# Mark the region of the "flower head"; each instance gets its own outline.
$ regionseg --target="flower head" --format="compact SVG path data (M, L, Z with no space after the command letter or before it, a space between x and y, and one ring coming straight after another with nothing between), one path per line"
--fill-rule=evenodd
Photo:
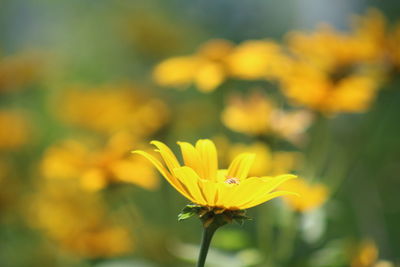
M159 171L174 188L189 200L198 205L213 208L219 208L225 210L242 210L256 206L277 197L284 195L296 194L288 191L275 191L276 188L288 180L295 178L296 176L288 174L271 177L247 177L255 158L254 154L247 153L243 153L239 155L233 160L228 169L218 169L217 151L214 144L211 140L205 139L200 139L194 146L186 142L178 142L182 152L184 163L182 166L176 157L170 149L163 142L155 141L150 142L156 147L166 166L154 157L148 153L143 151L135 151L133 152L142 155L152 162Z
M280 190L286 190L288 191L295 190L302 196L301 198L297 197L285 196L284 200L292 209L301 212L307 212L315 209L323 205L326 201L329 196L329 192L327 187L322 184L310 184L305 180L300 178L289 182L280 187Z
M214 40L211 40L200 47L196 53L192 55L168 58L157 65L154 70L153 77L157 84L163 86L167 86L179 88L186 87L192 83L194 83L199 90L205 92L209 92L214 90L223 83L227 76L225 62L225 58L231 50L233 46L231 43L225 40L218 39Z
M140 158L126 158L126 146L140 145L133 136L125 132L119 132L111 137L105 146L91 146L89 142L83 142L76 140L66 140L59 144L49 147L46 151L42 160L41 165L43 176L50 179L78 179L82 188L88 191L98 191L113 183L125 182L134 184L148 190L155 190L158 186L159 180L148 162Z

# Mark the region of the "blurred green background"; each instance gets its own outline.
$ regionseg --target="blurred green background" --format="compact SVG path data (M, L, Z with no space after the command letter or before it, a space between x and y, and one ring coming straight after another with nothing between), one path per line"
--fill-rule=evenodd
M277 175L280 171L296 173L307 182L304 204L277 199L248 211L253 220L241 225L232 224L223 228L216 234L208 260L209 266L327 266L377 267L400 266L400 197L397 191L400 187L400 120L400 29L399 23L400 3L396 1L295 0L291 1L233 0L110 1L68 0L0 0L0 266L96 266L100 267L147 266L193 266L198 252L202 225L195 219L177 223L177 215L187 202L168 185L147 162L129 153L135 149L148 149L150 140L161 140L178 152L177 141L194 142L201 138L212 138L219 148L221 168L225 168L234 155L245 150L254 150L260 159L258 169L266 175ZM373 86L361 94L363 108L336 107L346 98L326 91L326 96L313 102L320 89L297 93L295 86L317 83L320 73L329 77L333 89L350 69ZM379 20L371 19L365 32L350 27L353 14L365 16L372 6L385 18L384 33L379 31ZM312 39L297 46L290 43L290 31L306 35L319 31L321 22L337 29L329 38ZM278 64L263 66L264 57L250 48L239 55L239 46L249 40L266 40L261 49L275 45L280 48L264 58ZM220 56L219 43L206 49L202 45L214 39L229 40L227 51L236 55ZM278 68L272 76L247 74L255 66ZM369 43L375 48L373 58L352 58ZM162 61L181 56L190 56L187 62L161 68ZM300 72L310 66L313 72L306 77ZM314 196L313 184L325 188ZM167 82L175 76L184 82ZM224 75L214 70L222 66ZM337 58L344 54L343 63Z

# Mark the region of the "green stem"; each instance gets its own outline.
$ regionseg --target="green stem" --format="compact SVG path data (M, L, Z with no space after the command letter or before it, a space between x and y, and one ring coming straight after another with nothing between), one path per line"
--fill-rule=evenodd
M210 245L212 238L215 232L215 231L219 228L212 224L208 227L204 228L201 247L198 260L197 267L204 267L206 259Z

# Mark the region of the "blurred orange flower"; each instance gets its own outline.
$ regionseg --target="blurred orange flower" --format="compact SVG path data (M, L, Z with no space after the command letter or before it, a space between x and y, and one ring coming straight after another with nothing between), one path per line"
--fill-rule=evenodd
M159 180L148 162L141 158L131 157L127 148L134 146L140 146L134 138L129 134L124 132L120 132L112 136L103 148L98 147L94 149L89 145L84 143L73 140L67 140L59 145L48 148L44 155L41 164L42 173L47 178L55 178L68 179L73 178L78 179L83 188L90 191L96 191L102 189L111 183L118 182L123 182L132 183L146 189L153 190L158 187Z

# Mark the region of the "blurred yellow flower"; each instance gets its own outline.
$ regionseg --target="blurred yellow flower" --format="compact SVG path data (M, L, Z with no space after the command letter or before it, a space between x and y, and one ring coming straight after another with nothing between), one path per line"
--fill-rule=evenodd
M378 260L379 258L379 250L377 246L373 240L367 240L369 239L362 241L361 243L356 250L352 253L351 258L351 267L392 267L396 266L391 262L386 260Z
M356 18L351 32L346 33L338 31L326 25L322 26L312 33L294 32L290 33L287 38L287 45L293 57L290 69L280 80L283 93L295 104L303 105L327 114L334 114L340 112L365 112L369 107L377 94L377 90L382 82L384 67L384 48L385 22L383 16L375 10L371 10L366 16Z
M288 140L295 143L302 139L302 135L311 123L313 118L309 112L303 110L289 111L280 110L273 101L265 95L259 91L254 91L245 97L243 97L237 94L231 96L226 107L221 114L221 118L224 125L234 131L250 135L262 135L267 133L271 133L283 137Z
M160 85L179 88L184 88L194 83L199 90L205 92L209 92L214 90L225 80L227 75L226 73L225 58L231 50L233 46L230 42L220 39L211 40L201 46L197 52L193 55L168 58L157 65L154 70L153 75L154 80Z
M255 158L255 154L243 153L239 155L233 160L228 169L218 169L217 151L213 142L207 139L200 139L194 146L186 142L178 142L181 149L185 165L181 165L171 150L162 142L156 141L151 142L157 149L166 165L166 167L157 159L148 153L138 150L134 152L147 158L159 171L172 186L185 197L194 203L205 207L220 208L224 210L242 210L256 206L277 197L291 194L296 195L297 190L287 191L274 191L278 186L296 177L296 176L288 174L281 175L274 177L247 177Z
M48 148L42 160L41 167L44 177L49 178L69 179L70 178L79 179L81 186L85 189L91 191L99 190L114 182L123 182L132 183L146 189L153 190L158 187L159 180L148 162L143 159L130 157L126 148L135 145L139 145L132 136L124 132L120 132L112 136L104 148L93 148L87 144L72 140L65 140L62 144Z
M0 135L0 149L16 149L27 143L31 134L31 126L28 120L22 111L10 110L0 110L0 124L1 128Z
M290 66L290 60L283 52L281 47L275 42L268 40L249 40L238 45L229 55L226 60L228 65L229 72L232 76L244 79L275 79L287 73Z
M25 86L36 81L41 77L42 73L42 69L43 63L40 55L33 53L26 53L28 52L15 55L7 56L0 59L0 92L5 92L22 89Z
M284 173L288 173L295 170L301 160L301 154L296 152L278 151L273 151L265 144L261 142L257 142L250 144L242 144L238 143L230 145L228 149L228 161L230 162L234 160L237 156L245 152L254 154L255 156L254 164L253 165L249 172L249 176L259 176L266 175L273 176L278 175Z
M332 114L340 112L363 112L367 110L376 96L380 82L374 76L363 74L352 74L342 78L335 80L326 72L304 63L293 64L292 72L286 77L282 79L282 91L291 101L297 104L304 105L311 108L328 114Z
M54 107L61 118L69 123L108 134L112 134L118 131L127 130L138 136L144 136L152 133L165 124L168 118L168 110L165 104L161 101L157 99L148 98L133 88L128 86L106 86L99 88L94 88L95 90L84 90L75 88L69 89L62 96L61 103L57 102L58 107Z
M370 9L364 16L353 16L352 23L352 29L348 32L341 32L325 24L319 26L313 33L293 32L289 33L287 37L288 48L298 57L326 71L332 71L340 67L357 64L374 63L381 63L384 50L384 45L386 29L386 21L382 14L376 9Z
M255 91L245 98L237 94L231 96L226 107L223 111L221 115L222 120L225 126L235 131L251 135L261 135L267 132L271 127L269 119L275 108L274 103L268 98L260 92Z
M29 221L31 225L44 231L44 233L60 247L81 257L90 258L95 258L114 257L131 252L134 246L132 235L125 225L117 224L115 218L112 221L106 214L105 207L98 195L85 192L76 187L74 183L58 180L53 180L41 185L40 189L36 194L31 197L31 207Z
M396 67L399 72L400 68L400 22L398 22L396 26L394 28L392 32L388 37L388 41L389 59L390 59L392 64Z
M289 195L284 197L285 202L294 210L301 212L307 212L317 208L323 205L327 199L329 194L328 188L322 184L310 184L305 180L301 178L295 180L289 181L281 186L280 189L290 191L296 190L300 197L294 197Z
M356 253L352 258L351 267L372 267L378 258L379 251L374 242L370 240L365 240L367 241L362 242Z

